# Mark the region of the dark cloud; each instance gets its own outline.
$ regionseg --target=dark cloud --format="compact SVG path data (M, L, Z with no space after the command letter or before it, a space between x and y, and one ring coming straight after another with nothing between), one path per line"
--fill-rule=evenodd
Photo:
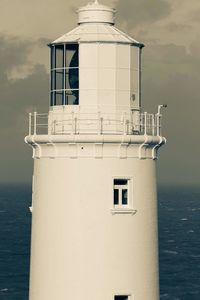
M30 180L31 169L30 166L31 161L30 159L31 155L27 145L23 143L24 138L28 131L28 112L37 109L47 111L48 103L48 75L43 65L35 65L32 71L32 73L25 78L18 78L10 80L7 73L16 67L22 66L28 63L28 59L31 49L32 44L28 41L21 40L16 38L12 38L1 36L0 39L0 98L1 107L0 130L1 137L0 160L1 169L0 178L0 182L25 181Z
M23 64L27 63L28 58L27 54L28 54L31 48L32 44L30 41L25 40L21 41L16 37L9 37L3 36L1 33L0 38L0 66L1 74L2 74L9 71L13 68L20 65L25 65Z
M188 24L182 24L174 23L175 22L171 23L167 25L166 24L166 29L170 32L175 33L173 32L178 32L183 31L187 32L187 31L192 29L192 26Z
M163 132L166 136L168 140L167 144L161 151L162 158L159 162L159 182L165 183L184 184L198 184L200 175L200 162L197 160L200 144L197 138L199 134L199 114L200 108L199 93L200 75L198 70L200 69L200 61L199 57L189 54L184 47L172 45L155 45L145 48L143 59L143 103L146 111L155 111L158 104L167 103L169 107L162 112L164 116L163 125Z
M148 22L152 22L157 20L166 16L170 13L171 9L169 4L167 1L163 0L150 0L152 1L146 0L135 1L131 0L117 0L116 3L116 8L119 13L120 11L120 13L117 17L118 19L126 24L128 28L132 28L135 26Z

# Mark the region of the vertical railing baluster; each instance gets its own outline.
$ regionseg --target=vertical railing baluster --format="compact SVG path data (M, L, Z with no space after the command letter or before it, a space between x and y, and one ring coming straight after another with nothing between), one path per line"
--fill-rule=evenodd
M74 112L70 113L72 114L71 118L72 124L71 122L72 127L71 130L71 134L74 134Z
M101 116L101 112L98 112L98 127L97 131L98 129L98 133L100 136L103 132L103 117Z
M123 118L123 134L126 135L127 133L127 127L126 129L127 126L126 113L125 111Z
M75 117L74 120L74 134L78 133L77 132L77 117Z
M97 132L100 136L101 132L101 114L99 111L97 114L98 121L97 122Z
M152 134L154 137L155 133L155 117L153 113L152 115Z
M34 112L34 129L33 134L36 135L37 133L37 112Z
M144 113L141 114L140 123L140 129L141 127L140 131L141 129L141 134L144 134L145 129L144 122Z
M32 131L31 133L32 129L31 131L32 127L32 113L29 113L29 135L31 135Z
M157 136L160 136L160 114L158 113L156 114L157 124Z
M53 122L53 126L54 128L53 129L55 135L56 133L56 122L58 121L54 120Z
M144 112L144 135L147 135L147 112Z

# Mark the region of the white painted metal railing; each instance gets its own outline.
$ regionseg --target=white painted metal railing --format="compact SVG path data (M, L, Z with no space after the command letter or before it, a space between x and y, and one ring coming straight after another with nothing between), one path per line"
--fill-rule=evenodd
M151 114L146 112L142 113L137 112L135 117L132 112L129 116L125 113L121 115L115 114L101 114L100 112L96 113L78 113L74 112L70 113L60 114L53 113L53 115L45 113L41 114L35 113L29 113L29 135L38 135L47 134L51 135L60 134L62 135L67 134L112 134L135 135L144 135L161 136L161 121L162 115L159 113L155 114Z

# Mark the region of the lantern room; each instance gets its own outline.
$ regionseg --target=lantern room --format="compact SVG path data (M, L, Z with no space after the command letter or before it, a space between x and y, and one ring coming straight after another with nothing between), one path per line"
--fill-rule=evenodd
M77 110L77 107L89 110L97 110L102 112L127 111L134 110L139 111L141 106L141 101L140 96L141 92L141 49L145 46L135 40L115 27L114 28L115 10L106 6L102 5L96 1L83 7L78 10L78 26L70 32L57 39L49 45L51 50L51 71L50 80L51 84L50 95L51 110L56 111L62 110L68 111L73 110Z

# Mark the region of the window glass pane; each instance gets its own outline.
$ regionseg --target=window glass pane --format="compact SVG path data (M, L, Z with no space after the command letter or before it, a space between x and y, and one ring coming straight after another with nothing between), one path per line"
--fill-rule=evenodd
M55 105L63 105L63 93L61 92L56 92L55 95Z
M78 45L76 44L72 45L66 45L66 66L67 68L71 68L78 67L79 63L78 64L79 59L78 54Z
M51 90L54 90L55 88L55 71L51 71Z
M64 104L69 105L78 105L79 103L79 99L78 101L79 97L79 91L67 91L66 94L66 103Z
M51 69L55 68L55 47L53 47L55 46L51 47Z
M68 77L69 79L68 78L70 88L73 89L78 89L79 87L79 72L78 68L74 68L76 69L69 69ZM66 81L67 83L67 80Z
M56 73L56 90L64 89L63 88L63 72L61 71L57 72Z
M122 295L119 295L115 296L114 300L128 300L128 296Z
M71 88L70 89L69 76L69 69L66 69L66 72L65 77L66 75L65 80L65 88L70 90Z
M79 70L77 69L69 69L67 70L66 71L66 89L79 89L79 79L78 81L79 76L79 74L78 76Z
M127 205L128 203L128 190L126 189L122 189L122 205Z
M127 185L128 181L127 179L114 179L114 185Z
M54 102L55 92L51 92L51 106L55 105L54 104Z
M118 205L119 203L119 190L118 189L114 189L114 205Z
M56 53L56 68L62 68L63 66L63 51L64 53L63 49L63 45L58 45L55 47Z

